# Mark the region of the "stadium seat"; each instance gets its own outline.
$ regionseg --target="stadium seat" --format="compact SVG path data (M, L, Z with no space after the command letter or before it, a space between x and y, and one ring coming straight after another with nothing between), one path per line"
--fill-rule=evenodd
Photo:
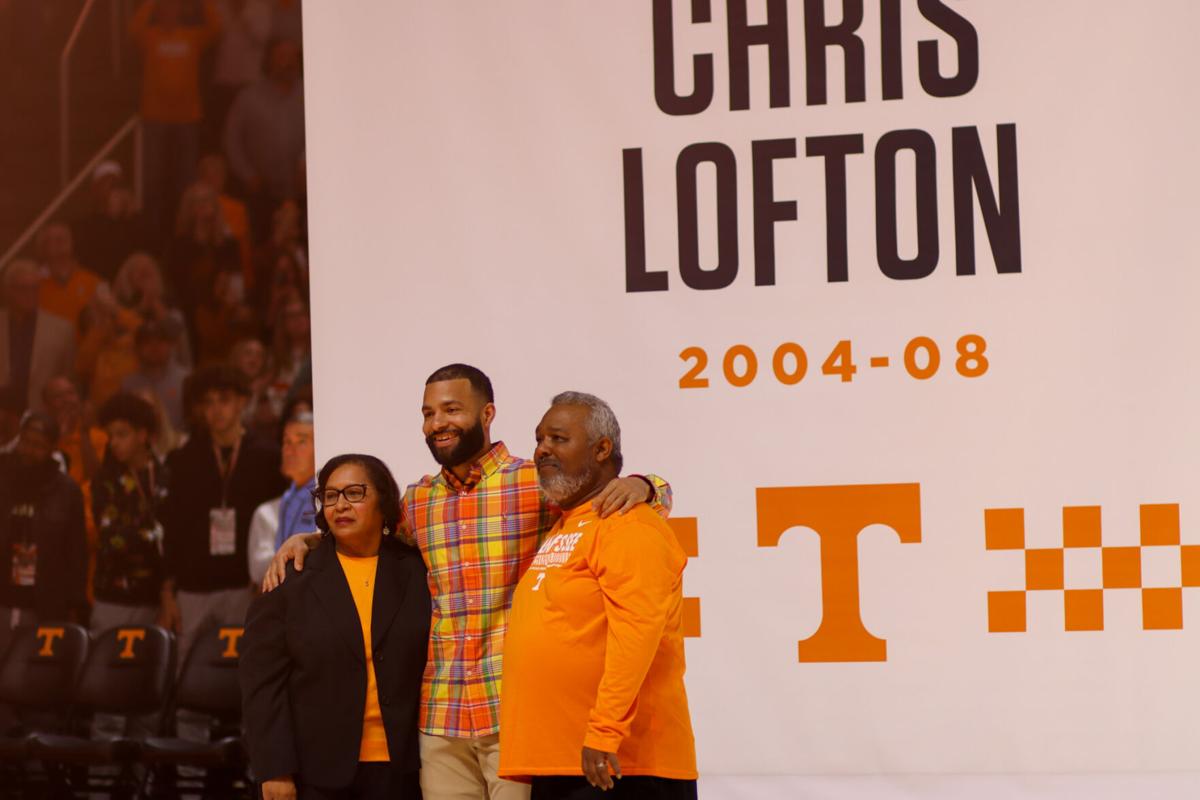
M29 737L33 732L60 733L66 731L69 709L69 701L88 652L89 636L83 627L69 623L47 623L42 625L20 626L14 630L8 650L0 655L0 703L14 710L17 716L17 728L0 732L0 798L29 796L33 793L35 778L28 770Z
M202 790L206 796L248 796L251 788L246 778L246 751L240 735L241 703L237 672L243 628L239 621L237 625L213 626L200 633L187 656L167 712L169 718L180 710L206 715L211 721L209 742L201 742L176 738L150 737L143 744L141 759L150 769L148 774L152 796L193 789ZM204 778L179 778L175 767L204 768Z
M127 729L134 718L161 711L167 699L174 671L175 647L173 634L158 626L128 626L110 629L99 634L93 641L73 696L72 722L77 733L87 730L82 724L90 715L98 712L125 717ZM36 733L29 737L29 754L45 765L56 790L75 792L98 790L110 792L113 797L132 796L137 784L132 767L141 752L141 742L127 736L89 738L85 735ZM89 776L84 767L117 765L119 769L114 776Z

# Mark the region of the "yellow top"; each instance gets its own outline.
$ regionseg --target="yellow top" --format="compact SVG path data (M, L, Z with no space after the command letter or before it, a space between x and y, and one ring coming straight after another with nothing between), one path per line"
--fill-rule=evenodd
M362 627L366 661L367 686L359 760L366 762L390 761L386 736L381 714L372 652L371 631L372 607L378 556L361 558L349 556L338 551L337 555L349 585Z

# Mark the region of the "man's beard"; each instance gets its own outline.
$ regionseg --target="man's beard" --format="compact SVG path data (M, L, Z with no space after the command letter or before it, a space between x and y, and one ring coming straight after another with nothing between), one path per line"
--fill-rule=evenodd
M482 421L477 421L472 428L465 430L453 429L459 436L458 443L449 451L444 452L439 450L435 442L435 437L446 431L437 432L426 437L426 442L435 460L441 465L447 467L453 467L463 464L476 455L483 448L485 437Z
M578 496L584 488L590 485L594 480L596 469L593 465L584 471L571 475L564 473L561 468L548 477L544 476L539 471L539 483L547 498L556 505L562 507L568 501Z

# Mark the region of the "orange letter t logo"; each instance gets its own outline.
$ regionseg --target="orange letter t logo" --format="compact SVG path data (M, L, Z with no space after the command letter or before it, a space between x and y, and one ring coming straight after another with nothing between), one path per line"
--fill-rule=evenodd
M858 538L862 529L879 523L893 529L903 543L916 543L921 541L919 484L882 484L814 487L758 488L757 493L758 543L760 547L776 547L783 533L790 528L800 526L812 529L820 539L822 597L822 619L816 633L799 643L799 662L845 662L886 661L886 640L875 637L864 627L860 612Z

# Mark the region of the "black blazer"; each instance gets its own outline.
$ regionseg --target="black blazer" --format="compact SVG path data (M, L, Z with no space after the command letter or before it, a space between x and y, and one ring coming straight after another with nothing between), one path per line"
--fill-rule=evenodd
M258 781L293 774L298 785L338 788L351 784L358 764L366 689L365 651L360 622L346 578L336 554L332 536L327 534L306 560L304 571L297 573L289 563L287 577L281 587L256 599L248 612L239 667L246 735L252 769ZM419 770L418 718L422 679L427 658L431 605L424 563L417 550L386 536L380 549L372 611L372 646L379 700L392 766L404 772Z

